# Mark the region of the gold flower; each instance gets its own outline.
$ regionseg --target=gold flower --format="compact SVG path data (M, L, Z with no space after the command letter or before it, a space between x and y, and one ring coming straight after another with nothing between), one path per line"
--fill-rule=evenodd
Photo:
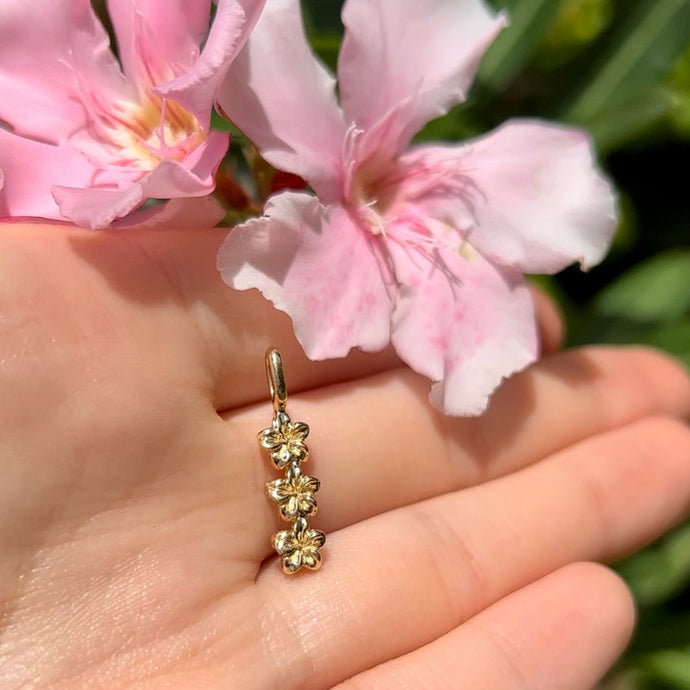
M271 459L276 468L281 469L292 463L299 463L306 460L309 452L304 440L309 432L309 426L301 422L292 423L287 415L283 414L274 420L272 426L259 432L259 443L270 452Z
M313 477L303 475L298 465L291 465L286 478L273 481L267 484L268 495L275 501L279 503L279 508L283 519L290 521L300 516L306 517L316 514L317 504L313 494L318 491L320 484L319 480Z
M273 536L273 547L282 557L282 565L284 573L291 574L297 572L302 566L316 571L321 565L321 556L318 549L325 544L325 534L321 531L309 528L305 518L299 517L295 522L292 530L281 531Z

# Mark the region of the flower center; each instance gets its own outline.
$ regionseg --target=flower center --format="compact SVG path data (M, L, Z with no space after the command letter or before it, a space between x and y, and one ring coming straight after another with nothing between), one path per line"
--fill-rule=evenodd
M205 139L204 133L195 117L175 102L150 94L143 104L131 109L126 120L119 120L112 132L112 142L119 147L123 158L127 158L144 169L152 169L162 160L172 160L180 162Z
M362 226L374 236L381 236L427 254L441 246L460 249L473 223L472 209L475 190L470 179L454 154L452 158L416 152L397 161L383 169L379 168L372 174L365 165L352 176L350 201Z
M72 138L72 145L82 152L99 170L95 183L106 185L117 182L121 177L123 168L130 170L138 177L156 168L161 161L166 160L180 162L203 142L206 135L198 121L192 114L173 101L150 92L142 94L139 101L98 102L92 95L90 102L85 102L90 118L84 130L76 133ZM110 172L116 173L111 181Z

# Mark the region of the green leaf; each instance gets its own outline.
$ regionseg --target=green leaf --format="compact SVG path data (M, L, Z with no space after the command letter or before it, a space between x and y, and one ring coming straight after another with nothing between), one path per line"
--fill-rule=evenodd
M682 361L690 369L690 317L659 324L655 323L637 321L621 318L598 317L590 315L589 319L581 317L579 331L576 336L572 338L573 344L599 343L618 344L644 344L665 350Z
M217 112L214 109L211 114L211 129L215 131L236 133L238 131L230 121L226 119Z
M635 266L599 293L595 299L593 306L598 313L611 317L622 317L638 321L659 322L675 319L690 312L690 250L674 249L659 254Z
M549 28L562 0L517 0L509 5L509 25L499 36L484 55L478 74L478 80L481 85L493 91L499 91L510 82L531 58L537 46Z
M599 63L603 65L584 89L571 107L564 113L564 118L572 122L585 123L593 119L597 114L606 110L612 101L621 101L654 85L670 70L674 62L687 46L690 33L690 2L686 0L644 0L621 24L621 28Z
M628 143L662 121L673 112L677 105L677 99L670 90L662 87L651 89L645 89L629 95L625 100L612 102L604 109L598 112L592 119L578 122L589 130L595 141L598 151L603 154L613 151Z
M651 606L667 601L681 591L690 581L690 524L684 524L656 546L648 548L632 556L618 565L617 569L627 582L641 606Z
M330 69L335 73L341 42L340 37L329 35L317 35L309 39L313 50Z
M642 668L655 676L657 680L664 683L666 688L676 688L680 690L688 690L690 687L690 652L679 650L664 650L645 657Z

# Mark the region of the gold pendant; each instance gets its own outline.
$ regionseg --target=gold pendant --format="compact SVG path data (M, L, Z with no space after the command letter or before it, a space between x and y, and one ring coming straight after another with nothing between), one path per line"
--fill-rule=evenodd
M309 458L309 451L305 441L309 431L308 425L302 422L292 422L286 411L287 395L281 356L276 348L268 348L265 358L267 378L273 405L274 413L272 425L258 434L259 444L269 452L271 461L276 469L285 471L285 477L268 483L266 487L269 497L277 503L282 519L293 523L291 529L283 530L273 536L272 545L282 559L282 569L287 574L292 574L303 568L316 570L321 566L322 558L319 549L324 545L326 537L323 532L309 527L307 520L317 513L317 503L314 495L321 485L317 478L303 474L301 464Z

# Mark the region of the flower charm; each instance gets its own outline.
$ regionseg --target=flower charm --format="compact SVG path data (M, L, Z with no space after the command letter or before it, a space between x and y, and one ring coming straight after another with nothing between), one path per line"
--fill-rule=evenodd
M304 440L309 432L309 426L301 422L292 423L286 415L278 415L274 420L272 426L260 432L259 437L260 445L271 452L271 459L277 469L284 469L289 463L300 463L306 460L309 452Z
M229 70L216 98L226 115L253 141L269 164L304 178L316 195L284 191L269 200L263 217L250 220L232 230L217 256L223 281L237 289L257 288L291 318L306 355L314 360L344 357L353 346L372 353L391 344L404 362L433 381L432 402L449 415L482 414L500 381L537 360L539 347L533 302L523 274L553 273L576 261L586 268L602 260L615 227L614 193L595 165L589 140L583 131L533 120L517 120L461 145L410 145L414 132L465 99L483 52L507 22L481 0L345 0L342 17L346 32L338 60L338 84L311 52L302 27L299 0L269 0L250 38Z
M309 528L305 519L301 517L296 520L293 530L286 530L278 532L273 539L273 548L282 556L284 573L291 574L297 572L300 568L305 567L312 570L318 569L321 565L321 556L318 550L325 544L325 534L321 531Z
M306 518L316 513L317 507L314 494L320 487L319 479L301 474L300 463L308 458L308 450L304 440L309 432L309 426L300 422L292 423L286 411L287 393L284 380L280 353L273 347L266 352L266 368L270 392L273 400L274 415L272 425L258 434L260 444L271 452L271 458L277 469L286 469L284 478L266 484L269 497L279 503L279 509L283 519L294 522L291 530L283 530L273 536L272 545L282 558L283 573L293 574L303 566L314 571L321 566L321 556L318 549L325 543L325 533L308 527Z
M308 517L314 515L317 510L317 503L313 495L319 490L320 483L318 479L302 474L300 468L296 465L291 465L285 478L276 480L267 484L267 490L270 498L279 503L280 512L283 519L291 521L298 517Z

